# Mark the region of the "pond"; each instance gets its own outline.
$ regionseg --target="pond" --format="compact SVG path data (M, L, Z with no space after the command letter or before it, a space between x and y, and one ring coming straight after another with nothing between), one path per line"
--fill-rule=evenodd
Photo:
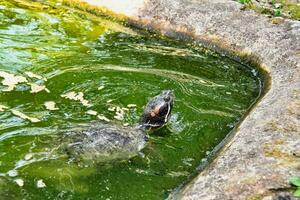
M128 28L118 23L71 8L66 7L57 1L38 2L4 0L0 2L0 72L0 194L2 199L144 199L165 199L172 190L185 181L194 173L199 164L205 162L215 148L238 123L260 96L262 84L256 70L192 43L184 43ZM99 120L108 120L112 123L134 126L138 123L144 106L150 98L158 94L165 89L170 89L174 91L176 98L171 118L168 125L152 133L146 147L136 156L126 161L87 165L72 161L59 150L65 130ZM125 110L121 118L115 116L114 107ZM75 99L65 98L69 94L78 95Z

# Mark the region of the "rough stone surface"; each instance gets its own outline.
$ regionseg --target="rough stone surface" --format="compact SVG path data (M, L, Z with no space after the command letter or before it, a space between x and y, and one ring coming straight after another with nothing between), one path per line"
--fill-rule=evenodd
M243 11L241 5L235 1L223 0L145 0L144 5L139 7L136 16L131 16L130 21L142 27L157 30L171 37L182 38L191 38L219 51L226 52L230 55L236 54L242 57L248 56L256 59L260 66L270 73L270 87L265 95L239 126L237 131L230 142L223 148L215 160L190 183L182 188L170 198L191 199L285 199L295 199L291 195L291 189L287 179L292 176L300 176L300 22L283 19L275 24L267 17L251 11ZM98 5L102 5L100 0Z

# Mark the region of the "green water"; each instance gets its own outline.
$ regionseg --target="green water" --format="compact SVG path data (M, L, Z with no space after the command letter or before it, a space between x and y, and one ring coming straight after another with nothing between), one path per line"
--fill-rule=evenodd
M11 91L4 91L8 88L0 83L0 104L9 107L0 113L0 199L111 199L164 199L175 188L187 179L200 163L205 161L214 147L220 143L239 121L258 97L261 89L260 80L254 70L210 51L193 45L161 39L152 35L144 35L115 23L74 9L62 7L60 3L51 3L44 4L36 2L1 0L0 5L0 70L25 77L31 82L46 86L51 92L42 91L35 94L30 93L30 85L21 82ZM87 114L86 110L93 110L110 119L112 123L128 123L133 126L137 124L142 111L149 98L158 94L165 89L172 89L177 97L170 122L167 126L151 134L150 140L141 154L127 161L88 166L72 162L58 150L64 133L58 130L73 128L81 124L97 120L96 116ZM113 106L126 107L127 104L137 104L136 108L131 108L125 114L124 120L120 121L114 118L114 113L107 109ZM92 106L88 107L77 101L62 98L61 95L73 91L82 93ZM42 121L35 123L12 114L11 108ZM44 105L45 101L54 101L59 110L51 111L46 109ZM46 77L47 81L28 77L24 74L28 71ZM41 180L46 187L39 188L36 183Z

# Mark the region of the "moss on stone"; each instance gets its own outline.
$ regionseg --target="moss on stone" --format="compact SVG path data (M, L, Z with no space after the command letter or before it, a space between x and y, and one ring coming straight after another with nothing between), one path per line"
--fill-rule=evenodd
M247 200L262 200L263 199L265 195L261 193L258 193L254 194L248 197Z
M300 7L299 5L290 3L291 4L287 4L284 8L285 12L290 12L291 18L293 19L300 20Z
M295 165L299 164L299 158L292 153L294 152L286 152L282 150L282 148L285 144L280 140L275 141L275 143L268 143L264 145L263 146L263 151L265 156L268 157L276 158L280 162L282 166ZM278 141L281 144L277 144Z
M266 3L262 3L255 1L251 1L247 3L244 4L246 9L250 9L255 11L259 13L266 14L272 16L280 16L296 20L300 20L300 5L290 0L271 0Z
M63 0L63 4L67 6L75 8L98 16L109 18L111 20L115 21L124 22L128 17L124 15L120 14L118 14L104 7L96 6L91 5L85 2L84 2L77 0Z

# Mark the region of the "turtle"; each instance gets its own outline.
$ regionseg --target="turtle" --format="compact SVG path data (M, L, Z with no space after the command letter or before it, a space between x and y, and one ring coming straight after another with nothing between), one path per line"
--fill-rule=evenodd
M78 161L106 162L107 161L128 159L138 154L145 146L148 140L148 133L165 125L169 121L175 98L172 90L163 90L160 94L152 98L145 107L138 124L133 127L99 121L94 122L82 127L75 131L69 131L66 135L71 141L65 148L65 149L70 157Z

